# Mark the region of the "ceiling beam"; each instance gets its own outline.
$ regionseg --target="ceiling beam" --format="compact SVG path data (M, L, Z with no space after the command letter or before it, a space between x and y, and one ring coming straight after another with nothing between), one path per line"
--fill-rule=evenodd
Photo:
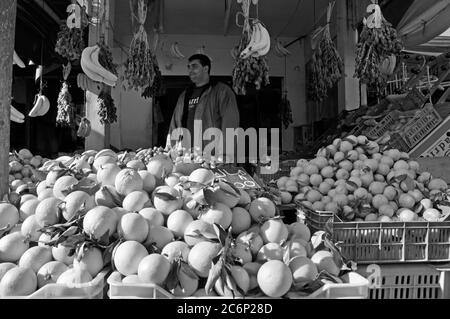
M225 4L225 8L224 25L224 36L227 36L229 31L230 23L231 9L233 0L224 0Z
M58 25L62 23L63 20L59 17L51 7L43 0L34 0L35 3L42 8L44 12L52 18Z

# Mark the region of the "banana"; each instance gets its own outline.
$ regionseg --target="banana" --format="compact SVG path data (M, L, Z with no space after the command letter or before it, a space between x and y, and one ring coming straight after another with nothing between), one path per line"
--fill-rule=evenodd
M19 120L24 120L25 116L15 108L11 105L10 106L10 114L12 115L16 118L21 119Z
M13 57L13 64L17 64L20 68L25 68L25 64L24 63L20 58L14 50Z
M50 107L50 103L47 97L43 95L41 95L41 99L43 100L42 104L41 109L38 116L42 116L46 114L49 111Z
M290 55L291 55L291 53L288 49L287 50L284 46L279 40L278 42L279 48L282 53L287 56Z
M204 47L203 45L201 48L200 46L199 50L198 48L196 52L198 54L205 54Z
M10 116L10 120L17 123L21 124L24 123L24 119L21 119L15 116L15 115L11 113Z
M179 57L179 58L183 59L181 58L185 58L184 54L182 54L178 46L178 44L176 41L174 44L174 49L176 53Z
M257 57L266 55L270 50L271 45L270 36L266 28L264 28L260 23L259 25L260 31L262 35L262 42L265 43L265 46L261 48L262 49L256 51L256 53L255 53Z
M95 72L95 66L93 66L93 62L91 61L91 57L92 51L96 48L94 47L87 47L82 51L81 62L81 66L83 71L86 75L88 77L92 80L97 82L101 82L106 84L110 86L115 86L115 83L110 81L109 80L102 77L102 76Z
M281 51L277 42L274 46L273 44L273 50L274 54L278 57L280 57L280 58L285 56Z
M256 45L257 41L260 41L261 37L261 35L255 25L256 24L253 24L251 29L251 33L250 40L248 44L244 50L240 53L240 58L244 58L242 59L248 58L251 54L252 48Z
M95 155L95 159L99 159L97 158L104 156L109 156L114 158L117 159L117 154L113 151L109 149L102 149Z
M262 56L268 53L268 52L270 48L270 36L267 30L262 24L258 22L256 26L260 35L260 41L255 44L252 49L252 54L256 53L258 57L259 56Z
M34 117L38 116L40 108L41 108L43 101L40 94L37 94L35 98L35 102L33 107L31 111L29 112L28 116L30 117Z
M84 90L82 86L82 73L79 73L77 76L77 86L82 89Z
M176 58L180 58L179 57L175 51L174 46L174 45L173 43L170 47L170 55L171 53L172 57Z
M118 78L117 77L116 75L112 73L101 65L99 62L99 58L100 48L98 45L95 45L93 50L91 52L91 60L93 64L94 68L94 71L101 76L111 82L116 82Z
M97 153L97 151L93 150L88 150L84 152L83 151L82 155L87 155L88 157L93 156L95 156Z

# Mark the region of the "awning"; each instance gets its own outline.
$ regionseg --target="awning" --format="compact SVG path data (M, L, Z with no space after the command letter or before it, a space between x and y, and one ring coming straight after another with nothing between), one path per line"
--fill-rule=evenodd
M415 0L409 8L397 26L397 32L402 39L405 47L408 50L417 50L417 46L425 44L428 46L435 46L439 39L434 44L430 42L444 32L450 27L450 0Z

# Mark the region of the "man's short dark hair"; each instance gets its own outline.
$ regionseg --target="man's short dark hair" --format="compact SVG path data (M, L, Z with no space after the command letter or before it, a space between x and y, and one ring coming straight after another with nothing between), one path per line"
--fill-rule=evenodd
M207 56L203 54L195 54L191 56L190 56L188 60L190 62L194 60L199 60L201 65L204 66L208 66L208 74L210 73L211 69L211 61L208 56Z

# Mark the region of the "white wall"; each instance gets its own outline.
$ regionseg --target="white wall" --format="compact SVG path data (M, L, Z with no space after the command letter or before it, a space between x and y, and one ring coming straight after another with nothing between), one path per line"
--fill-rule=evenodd
M172 76L187 75L187 61L171 58L168 52L171 43L178 42L180 50L187 58L204 44L205 51L212 59L211 75L231 75L233 67L233 60L229 52L238 42L240 38L235 36L177 35L162 35L160 41L161 45L157 52L157 56L163 76ZM111 126L111 142L113 146L120 148L135 148L151 146L151 100L145 100L140 97L140 93L132 92L126 92L118 87L113 93L115 100L120 102L119 123ZM286 59L287 84L288 96L292 107L294 123L287 130L283 130L283 150L292 150L294 146L293 126L306 124L305 69L303 42L296 42L288 48L293 54ZM271 76L284 76L284 59L268 53L269 72ZM126 56L122 48L127 51L126 47L121 48L116 47L114 51L114 57L117 62L125 62ZM128 46L132 37L116 39L125 46ZM280 39L286 44L292 39Z

